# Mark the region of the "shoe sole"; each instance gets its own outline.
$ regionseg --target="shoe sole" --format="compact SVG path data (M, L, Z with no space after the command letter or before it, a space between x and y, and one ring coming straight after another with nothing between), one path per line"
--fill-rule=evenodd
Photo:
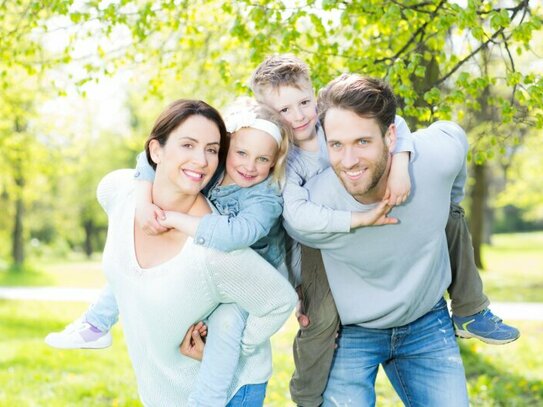
M105 345L96 345L68 346L61 346L45 342L47 345L56 349L66 350L83 349L105 349L111 346L111 344Z
M455 334L456 336L463 339L469 339L474 338L486 343L490 344L499 345L510 343L516 340L520 337L520 335L514 338L507 339L501 340L483 337L479 336L467 331L457 330L456 329Z
M90 343L74 344L71 345L67 344L62 345L54 342L55 341L50 341L45 337L44 342L51 347L58 349L72 350L75 349L104 349L109 347L112 345L112 341L108 340L100 342L100 340L95 341Z

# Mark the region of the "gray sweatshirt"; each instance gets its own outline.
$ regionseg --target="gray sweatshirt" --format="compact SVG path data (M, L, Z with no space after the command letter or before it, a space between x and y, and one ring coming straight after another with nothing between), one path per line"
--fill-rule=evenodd
M413 134L415 152L409 168L412 185L411 195L406 203L393 209L390 215L399 219L401 224L373 227L359 228L348 233L315 233L292 228L288 221L284 222L288 232L295 239L306 245L322 249L323 258L331 289L343 324L358 324L365 327L381 329L400 326L412 322L429 311L441 297L450 283L450 267L445 230L451 200L458 202L462 199L466 173L465 161L468 145L464 131L456 123L441 121ZM350 211L362 211L372 209L375 205L364 205L355 200L344 188L332 169L328 169L307 181L306 185L312 202L334 209Z

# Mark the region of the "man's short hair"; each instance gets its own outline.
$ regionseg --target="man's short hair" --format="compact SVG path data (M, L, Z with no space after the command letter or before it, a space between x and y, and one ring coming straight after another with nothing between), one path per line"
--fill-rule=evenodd
M332 108L337 108L351 111L364 118L376 118L383 136L389 126L394 123L397 104L395 96L390 87L387 83L379 79L368 77L364 77L357 74L344 74L339 77L331 81L327 86L320 90L317 101L320 121L324 127L325 120L327 111Z
M271 55L259 65L253 73L249 83L249 85L257 100L262 101L262 91L268 88L276 90L283 86L288 86L303 90L304 85L311 87L310 71L308 65L300 59L291 54Z

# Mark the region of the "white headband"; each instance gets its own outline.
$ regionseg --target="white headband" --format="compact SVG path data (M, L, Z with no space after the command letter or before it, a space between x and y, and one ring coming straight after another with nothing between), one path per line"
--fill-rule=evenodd
M264 119L260 119L256 117L255 113L249 110L242 111L238 111L227 116L225 120L226 129L229 133L233 133L243 128L254 128L266 132L280 145L282 140L281 133L278 126L270 121Z

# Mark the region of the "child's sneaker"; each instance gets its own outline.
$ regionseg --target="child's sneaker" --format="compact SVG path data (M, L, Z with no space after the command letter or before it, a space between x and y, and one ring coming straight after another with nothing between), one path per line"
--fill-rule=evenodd
M113 341L109 331L103 332L83 319L78 319L70 324L62 331L48 334L44 340L47 345L61 349L100 349L109 347Z
M517 329L502 322L501 318L495 316L488 308L480 312L466 317L460 317L452 315L456 336L463 338L476 338L484 342L491 344L505 344L513 341L519 338L520 333Z

